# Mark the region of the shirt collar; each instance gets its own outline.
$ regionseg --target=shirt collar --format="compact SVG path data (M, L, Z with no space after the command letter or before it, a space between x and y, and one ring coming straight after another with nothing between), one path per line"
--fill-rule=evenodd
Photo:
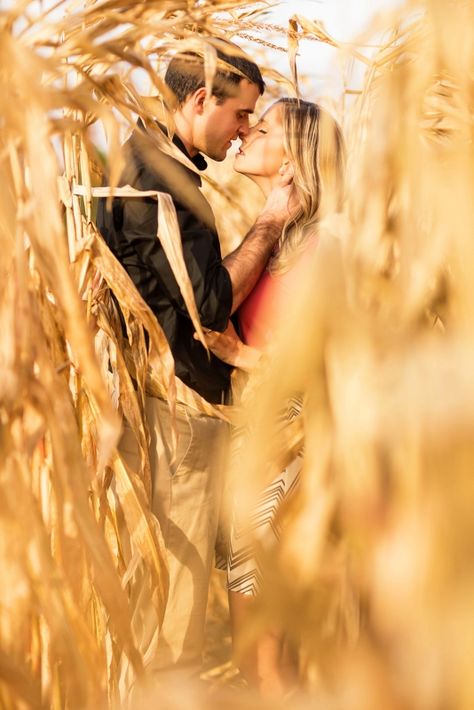
M186 156L195 166L198 170L202 171L207 168L207 163L204 157L201 153L197 153L195 156L191 157L188 152L184 144L177 134L175 133L173 137L172 141Z
M190 156L184 144L175 132L172 141L176 146L195 166L200 171L207 169L207 163L202 154L198 153L193 157ZM200 175L191 170L188 166L183 165L183 168L187 170L189 174L195 181L197 185L201 186L202 183ZM146 131L145 125L140 117L137 122L137 128L141 131ZM168 136L168 132L166 126L157 121L158 126L164 134Z
M173 136L172 141L181 151L195 166L199 171L204 171L208 166L207 162L202 154L198 153L192 157L188 152L183 142L176 133ZM168 131L165 125L157 121L158 126L164 134L168 136ZM138 124L141 129L144 130L144 125L141 119L139 119Z

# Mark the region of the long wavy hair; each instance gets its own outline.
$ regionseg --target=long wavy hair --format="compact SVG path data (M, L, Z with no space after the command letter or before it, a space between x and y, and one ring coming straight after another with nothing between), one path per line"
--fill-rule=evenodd
M341 211L344 197L345 148L341 129L330 113L317 104L293 98L284 98L275 102L283 107L284 146L286 154L294 169L293 182L300 207L294 218L287 223L282 232L277 253L268 265L271 273L288 271L304 249L308 239L317 235L318 223L329 214Z

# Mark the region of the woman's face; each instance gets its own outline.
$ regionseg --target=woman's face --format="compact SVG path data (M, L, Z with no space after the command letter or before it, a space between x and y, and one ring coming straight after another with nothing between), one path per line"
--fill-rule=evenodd
M283 107L279 104L275 104L267 110L255 126L251 128L247 136L243 138L242 143L234 161L234 168L237 172L251 176L272 178L277 175L285 156L283 141L284 136L283 127Z

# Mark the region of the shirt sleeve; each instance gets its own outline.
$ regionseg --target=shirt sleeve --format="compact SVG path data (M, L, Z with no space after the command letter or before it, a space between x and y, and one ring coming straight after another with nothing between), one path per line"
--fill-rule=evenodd
M219 331L224 331L231 313L232 301L232 286L229 273L223 265L216 235L207 227L190 218L189 213L178 208L177 212L180 229L184 260L193 289L197 308L202 326ZM175 308L184 315L189 315L179 287L157 235L157 201L152 198L123 198L123 214L122 233L124 238L134 249L144 265L155 273L163 291Z

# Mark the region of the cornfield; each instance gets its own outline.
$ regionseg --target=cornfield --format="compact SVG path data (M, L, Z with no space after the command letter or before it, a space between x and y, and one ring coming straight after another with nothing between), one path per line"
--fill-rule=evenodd
M3 286L0 304L0 563L0 708L131 708L130 689L144 677L148 648L142 643L137 601L145 592L159 629L167 598L167 573L160 529L149 508L150 476L144 408L145 389L152 387L174 407L177 400L216 416L249 423L249 443L236 462L245 501L305 443L301 488L286 511L281 546L265 567L265 584L249 635L274 622L301 648L302 694L286 701L285 707L357 710L471 710L474 706L474 574L471 568L474 545L474 278L474 0L411 0L367 29L367 37L383 30L383 42L370 60L356 47L339 46L319 22L295 14L287 28L267 27L289 48L287 77L265 66L273 42L264 42L266 2L226 0L150 0L144 4L117 0L41 2L22 0L0 9L0 275ZM323 225L323 237L263 368L248 380L238 409L209 406L175 378L171 353L160 326L102 240L94 224L96 198L115 189L124 160L119 146L139 115L149 126L158 114L168 120L172 99L161 78L167 57L177 49L204 48L210 72L214 61L213 39L251 37L272 95L298 94L297 45L304 37L334 45L345 62L362 62L366 70L363 91L349 103L350 87L337 109L349 143L345 219ZM215 210L226 252L244 235L260 205L245 183L228 172L207 179L205 189ZM137 707L265 707L260 699L218 683L212 689L151 687ZM199 333L194 300L180 251L175 217L164 197L159 195L160 236ZM127 469L116 449L124 416L140 442L141 470ZM276 432L275 414L295 391L304 394L304 415L283 432ZM118 307L126 324L129 347L122 334ZM106 164L110 185L99 189ZM151 146L161 138L151 131Z

